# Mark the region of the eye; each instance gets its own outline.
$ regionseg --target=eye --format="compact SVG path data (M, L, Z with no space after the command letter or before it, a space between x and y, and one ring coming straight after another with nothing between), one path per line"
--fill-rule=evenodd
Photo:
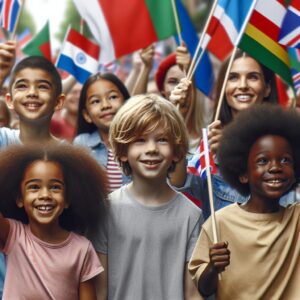
M100 103L102 101L98 98L93 98L89 101L90 105L95 105Z
M28 184L26 188L27 190L34 191L38 190L40 188L38 184L34 183L30 183L32 184Z
M63 186L60 184L58 183L54 183L56 184L53 184L50 186L50 190L57 191L59 191L63 190Z
M18 83L15 85L15 89L22 90L22 89L26 89L27 85L24 83Z
M39 89L48 90L50 89L50 86L48 84L44 83L40 83L38 86Z
M167 137L160 137L159 139L158 137L158 142L161 143L168 143L169 141Z
M256 162L258 165L264 165L268 163L268 159L264 157L261 157L257 159Z
M249 73L247 77L249 80L256 81L261 79L261 78L260 74L256 73Z
M293 159L290 157L284 157L281 159L281 163L286 164L291 164L292 166L293 162Z
M144 137L140 137L133 142L137 144L144 143L145 142L145 138Z
M108 99L110 100L114 100L119 99L119 95L117 94L110 94Z
M167 81L168 84L175 85L179 84L179 80L176 78L169 78Z
M239 77L237 73L230 73L228 79L228 81L233 81L233 82L238 80Z

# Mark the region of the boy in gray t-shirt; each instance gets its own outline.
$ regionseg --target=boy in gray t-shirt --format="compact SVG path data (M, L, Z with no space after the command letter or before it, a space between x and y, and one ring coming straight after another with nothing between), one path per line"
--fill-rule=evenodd
M185 156L188 148L187 136L183 120L176 108L171 103L156 95L140 95L132 98L120 108L111 125L110 142L116 158L119 162L125 174L132 176L132 183L124 186L110 195L110 212L105 224L93 238L95 248L106 270L99 278L98 283L99 296L110 299L132 300L169 299L176 300L198 297L198 293L187 271L187 264L191 256L203 220L201 210L186 198L172 189L167 182L168 173L174 169L176 163Z

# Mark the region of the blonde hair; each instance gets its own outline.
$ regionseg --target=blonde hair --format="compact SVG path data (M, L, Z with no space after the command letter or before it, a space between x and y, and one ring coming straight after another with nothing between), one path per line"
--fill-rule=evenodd
M128 148L129 144L137 140L140 136L149 134L159 127L165 132L170 139L173 147L174 155L180 160L185 156L188 150L188 140L186 127L183 119L179 112L174 105L165 99L155 94L149 94L145 95L138 95L131 98L119 109L112 122L110 128L109 140L115 157L122 167L125 174L128 175L131 173L130 165L122 163L121 158L127 155Z

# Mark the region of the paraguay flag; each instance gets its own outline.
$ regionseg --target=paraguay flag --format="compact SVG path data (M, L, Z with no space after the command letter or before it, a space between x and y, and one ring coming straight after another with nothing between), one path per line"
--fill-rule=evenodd
M56 64L57 67L66 71L75 77L79 82L83 84L90 75L97 72L98 68L98 63L100 52L100 46L92 42L74 29L69 28L67 32L66 37Z
M21 7L21 0L4 0L0 1L0 6L2 6L1 13L1 19L0 24L1 22L1 27L5 28L7 31L12 32L14 31L17 22Z
M288 8L281 26L281 30L279 36L279 43L285 46L300 48L300 1L298 0L293 0Z
M205 38L204 44L207 45L209 51L217 57L218 59L223 60L229 55L235 45L237 45L240 34L243 30L250 16L254 6L255 0L219 0L208 28Z

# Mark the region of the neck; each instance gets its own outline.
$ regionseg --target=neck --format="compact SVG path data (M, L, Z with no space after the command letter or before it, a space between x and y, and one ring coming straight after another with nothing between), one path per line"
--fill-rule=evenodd
M136 196L137 200L146 205L157 206L162 205L170 201L175 195L175 191L167 184L166 180L152 180L144 179L146 180L138 179L133 176L133 180L128 187L131 192Z
M29 124L21 122L20 123L20 138L22 142L22 143L26 144L34 142L45 143L53 142L57 142L58 140L51 135L49 131L49 127L47 126L43 126L35 124Z
M253 198L254 197L250 197L249 201L247 201L244 205L240 206L245 210L249 212L258 213L273 213L279 211L280 207L279 203L279 199L265 199L265 200Z
M109 149L110 147L109 140L108 136L109 138L109 132L107 131L100 130L98 131L102 141Z
M29 224L31 232L38 238L43 241L49 243L54 244L58 244L66 240L69 235L68 231L60 227L58 223L47 225L37 224L30 222Z

